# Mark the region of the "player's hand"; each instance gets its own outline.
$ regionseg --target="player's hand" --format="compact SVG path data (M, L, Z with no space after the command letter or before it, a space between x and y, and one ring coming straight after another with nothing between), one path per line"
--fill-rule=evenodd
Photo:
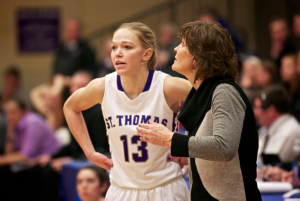
M156 123L150 120L149 123L150 124L146 124L140 123L137 128L137 135L141 136L141 140L146 142L149 143L160 146L171 146L171 141L173 134L170 130L163 125L161 124Z
M93 163L107 170L110 170L113 166L113 164L112 159L110 159L104 155L100 153L96 152L93 153L89 156L88 157L89 160Z

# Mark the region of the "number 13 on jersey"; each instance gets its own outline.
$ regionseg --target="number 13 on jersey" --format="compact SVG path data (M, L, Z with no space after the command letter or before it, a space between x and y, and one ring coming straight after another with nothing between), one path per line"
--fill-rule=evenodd
M137 146L139 153L132 153L132 159L136 162L145 162L148 160L148 156L147 143L140 140L140 136L136 135L134 135L131 139L129 143L127 135L122 135L121 137L120 135L120 140L123 141L124 154L124 158L126 162L129 162L129 154L128 143L135 144L137 144ZM140 141L140 145L138 145L138 141Z

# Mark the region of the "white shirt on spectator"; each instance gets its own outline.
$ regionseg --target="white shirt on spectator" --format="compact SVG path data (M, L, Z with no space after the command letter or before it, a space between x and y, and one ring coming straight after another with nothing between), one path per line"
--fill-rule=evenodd
M291 162L295 159L298 154L297 152L293 150L293 148L295 144L296 139L300 139L300 125L297 121L293 116L288 114L285 114L280 116L277 120L275 120L268 130L269 138L266 147L264 151L265 154L274 154L278 155L281 161L287 163L287 162ZM258 159L259 158L260 158L265 141L266 134L263 138L259 139Z

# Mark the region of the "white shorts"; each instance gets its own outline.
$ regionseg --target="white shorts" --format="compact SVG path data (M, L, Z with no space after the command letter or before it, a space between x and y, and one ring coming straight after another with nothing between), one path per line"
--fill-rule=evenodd
M154 188L150 189L143 190L133 189L118 187L115 185L111 184L107 192L105 199L105 201L189 201L190 199L190 195L185 180L181 177L179 178L174 180L170 182Z

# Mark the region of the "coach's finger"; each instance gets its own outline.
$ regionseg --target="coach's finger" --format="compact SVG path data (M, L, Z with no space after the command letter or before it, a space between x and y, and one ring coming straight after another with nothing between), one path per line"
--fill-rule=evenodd
M153 127L149 124L140 123L139 122L138 127L140 127L148 129L149 129Z
M155 122L154 122L151 120L149 120L149 124L159 124Z
M143 134L149 135L153 135L152 130L139 127L135 128L137 129L137 131Z

